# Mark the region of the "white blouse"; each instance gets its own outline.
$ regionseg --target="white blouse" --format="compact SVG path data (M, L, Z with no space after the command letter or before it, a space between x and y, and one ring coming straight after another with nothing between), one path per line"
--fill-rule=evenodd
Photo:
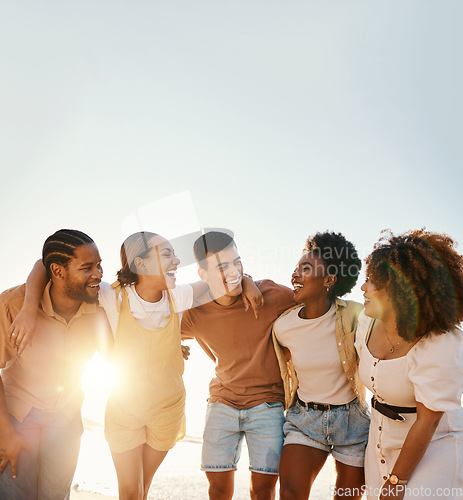
M417 400L431 410L445 412L424 455L407 484L407 492L405 498L423 498L428 495L422 491L418 495L418 488L429 488L433 495L443 498L458 498L463 495L463 412L461 401L463 386L463 332L458 329L439 335L431 334L421 339L405 356L395 359L381 360L373 356L366 345L366 340L373 321L362 312L359 318L355 345L360 359L359 368L360 376L363 382L379 401L395 406L416 407ZM368 498L376 500L379 489L394 466L410 428L416 420L416 414L403 414L406 422L398 422L382 415L373 409L369 440L365 460L365 468ZM454 492L461 488L459 495Z

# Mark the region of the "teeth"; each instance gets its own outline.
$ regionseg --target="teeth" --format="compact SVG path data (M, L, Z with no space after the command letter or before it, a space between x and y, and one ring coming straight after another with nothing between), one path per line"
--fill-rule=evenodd
M230 281L226 281L227 284L238 284L240 282L240 278L237 279L232 281L228 280Z
M294 283L293 286L295 289L299 289L303 288L303 285L302 285L298 283Z

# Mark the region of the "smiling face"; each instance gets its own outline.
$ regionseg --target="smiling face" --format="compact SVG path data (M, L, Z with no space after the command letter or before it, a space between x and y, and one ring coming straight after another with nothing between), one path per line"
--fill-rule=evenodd
M137 257L134 261L138 275L150 276L161 280L165 286L162 288L167 288L171 289L175 287L176 281L176 273L180 261L176 256L173 248L169 241L159 235L151 237L148 243L151 248L145 257Z
M216 253L208 253L205 266L199 268L199 274L201 278L208 283L212 297L215 299L223 297L235 298L242 293L242 285L243 267L236 245L232 245Z
M292 275L291 283L293 284L295 301L307 304L321 299L325 299L328 293L327 289L331 288L335 280L335 276L327 275L325 271L325 265L323 259L317 253L311 252L303 254L299 260L297 265Z
M385 316L393 312L393 305L386 290L384 289L377 289L371 280L367 279L360 289L364 292L364 310L366 315L372 318L383 320Z
M73 300L82 301L89 303L96 303L98 299L99 286L102 276L101 258L98 250L95 244L86 244L76 248L74 252L74 257L69 260L65 267L57 264L52 264L52 266L58 266L62 268L62 274L64 281L64 291L67 296Z

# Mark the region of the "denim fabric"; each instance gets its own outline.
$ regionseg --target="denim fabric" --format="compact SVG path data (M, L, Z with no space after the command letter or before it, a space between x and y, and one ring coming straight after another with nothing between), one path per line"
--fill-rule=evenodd
M249 453L250 471L267 474L278 474L280 457L283 443L283 430L284 416L282 403L264 403L252 408L239 410L218 402L208 403L203 441L201 470L209 472L235 470L240 457L242 440L245 436Z
M365 451L368 439L370 420L369 409L362 407L359 401L356 399L345 405L325 411L311 409L307 410L298 403L286 411L286 421L284 425L284 445L293 444L300 444L323 450L332 454L335 459L344 464L363 468Z

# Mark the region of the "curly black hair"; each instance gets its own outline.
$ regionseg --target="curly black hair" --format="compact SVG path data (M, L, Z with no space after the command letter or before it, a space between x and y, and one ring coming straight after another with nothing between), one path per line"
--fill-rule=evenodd
M304 250L306 252L318 253L318 255L323 261L325 265L325 272L331 275L335 275L337 279L330 291L330 298L333 299L349 293L357 282L361 267L361 261L354 245L349 241L340 233L326 231L322 233L318 232L314 235L308 237Z
M391 300L397 317L397 327L399 335L408 341L432 332L440 335L452 329L463 320L463 256L456 251L454 241L445 234L433 233L420 229L395 236L389 231L383 231L383 235L366 261L367 269L367 277L377 289L385 289Z

